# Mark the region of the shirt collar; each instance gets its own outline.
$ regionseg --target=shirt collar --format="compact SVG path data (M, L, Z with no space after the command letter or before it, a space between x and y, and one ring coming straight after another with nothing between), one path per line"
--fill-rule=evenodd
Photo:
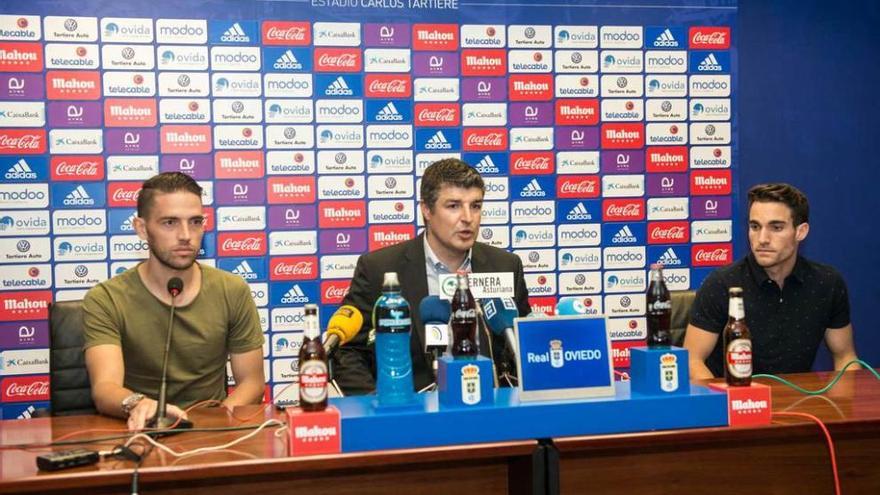
M470 249L459 267L453 268L447 266L442 262L438 258L429 245L426 232L424 236L423 241L426 259L435 269L439 273L454 273L458 270L470 271L471 265L472 249Z
M748 267L753 279L759 287L765 285L770 279L766 271L757 262L753 253L750 252L747 258ZM804 283L807 267L807 263L799 254L796 258L796 263L791 273L785 279L786 282L793 281L800 283Z

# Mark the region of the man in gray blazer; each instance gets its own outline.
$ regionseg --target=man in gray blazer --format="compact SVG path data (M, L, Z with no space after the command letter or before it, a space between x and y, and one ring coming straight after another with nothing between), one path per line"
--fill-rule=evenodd
M421 390L434 381L430 355L424 352L425 329L418 315L419 304L426 295L439 295L439 275L462 270L475 273L496 272L513 272L516 304L521 317L531 312L520 257L500 249L477 242L485 187L478 172L459 159L444 159L429 166L423 175L420 190L420 209L426 227L424 232L414 239L363 255L359 258L349 291L342 303L358 307L364 317L363 327L354 339L338 349L334 357L334 378L346 395L371 393L375 388L376 371L374 346L371 338L373 305L380 295L384 272L398 272L403 297L410 303L412 320L411 351L415 391ZM503 349L504 340L491 335L493 349ZM495 352L496 368L499 364L500 353ZM485 330L481 329L481 339L485 339ZM481 344L481 352L486 352L486 346Z

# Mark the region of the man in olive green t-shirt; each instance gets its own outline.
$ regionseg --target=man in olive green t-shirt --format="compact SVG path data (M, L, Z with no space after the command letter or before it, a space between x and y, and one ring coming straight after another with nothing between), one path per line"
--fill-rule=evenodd
M262 353L263 337L256 308L246 283L237 276L194 262L203 238L204 216L201 201L201 187L190 177L180 173L162 173L144 182L138 201L138 213L134 225L138 236L147 241L150 250L148 259L135 267L91 289L84 299L85 356L92 387L92 395L99 411L105 414L128 418L128 429L139 431L156 412L171 300L167 287L168 279L179 277L183 282L183 290L175 298L175 315L168 369L168 416L187 417L181 408L203 400L219 400L229 407L260 402L265 384ZM230 359L236 387L227 397L225 377L227 355Z

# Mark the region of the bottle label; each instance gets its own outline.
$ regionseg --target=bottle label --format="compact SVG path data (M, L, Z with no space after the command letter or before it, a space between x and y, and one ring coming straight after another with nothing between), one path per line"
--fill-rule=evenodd
M407 317L408 318L378 318L378 325L381 327L388 327L392 328L407 327L411 325L411 318Z
M320 360L308 360L301 364L299 378L300 382L299 389L301 402L314 403L323 402L327 397L328 392L327 387L328 372L326 363Z
M729 298L729 316L736 320L744 319L744 304L742 298Z
M648 303L647 307L647 311L649 312L667 310L671 310L672 305L671 300L667 300L663 301L659 300L652 303Z
M670 353L665 353L660 358L660 386L662 391L669 392L673 392L678 389L679 384L678 375L677 355Z
M735 339L727 345L726 360L728 372L733 376L737 378L746 378L752 376L752 344L750 339Z
M461 382L462 402L467 405L474 405L479 403L481 399L480 374L479 366L473 364L469 364L461 367Z
M319 321L317 315L306 315L304 319L304 329L303 336L313 339L320 336L320 332Z
M459 309L455 310L452 314L452 320L469 319L476 319L477 313L475 308L473 309Z

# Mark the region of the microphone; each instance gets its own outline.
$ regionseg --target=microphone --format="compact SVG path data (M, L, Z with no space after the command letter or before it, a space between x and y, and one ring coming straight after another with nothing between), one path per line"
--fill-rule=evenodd
M484 303L483 307L487 324L492 333L498 336L503 336L510 350L513 352L514 360L518 359L518 350L516 340L513 329L513 319L519 316L518 309L515 302L512 298L493 298L488 300Z
M574 315L585 315L587 312L587 307L583 301L583 297L579 296L567 296L559 299L559 300L556 306L556 313L559 316Z
M167 372L175 308L175 298L182 292L184 284L182 280L178 277L173 277L167 281L167 290L171 297L171 306L165 346L161 379L157 408L155 415L147 424L148 428L163 429L168 429L177 421L176 429L187 429L192 428L193 422L183 419L172 419L167 416Z
M324 350L328 357L340 346L348 342L355 337L362 327L363 321L363 315L356 307L349 305L342 305L331 317L324 335L323 344Z
M449 301L442 300L437 296L427 296L419 303L419 316L425 328L425 353L430 353L434 351L441 351L446 350L450 342L448 330L448 324L451 313L451 309Z

